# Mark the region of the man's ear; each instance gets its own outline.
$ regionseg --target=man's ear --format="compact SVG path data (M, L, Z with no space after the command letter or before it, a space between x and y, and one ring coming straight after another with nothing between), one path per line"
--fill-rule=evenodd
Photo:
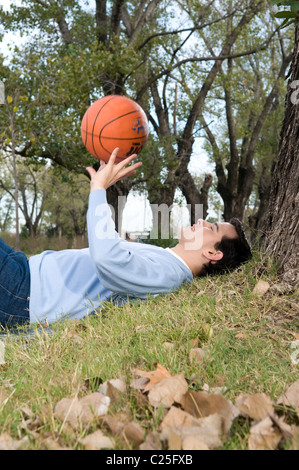
M202 252L202 253L204 257L211 261L216 261L214 262L220 261L223 257L223 253L219 250L208 250L208 249Z

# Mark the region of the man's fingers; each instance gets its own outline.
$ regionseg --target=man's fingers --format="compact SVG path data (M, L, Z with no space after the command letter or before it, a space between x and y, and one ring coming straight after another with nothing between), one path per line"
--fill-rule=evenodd
M89 174L91 179L92 179L92 177L96 174L96 170L94 168L90 167L86 167L86 169Z
M134 164L126 168L125 168L120 172L120 176L123 177L129 176L135 174L138 167L142 166L142 162L138 162Z
M137 157L137 154L132 154L121 162L120 162L123 166L124 168L127 165Z
M138 162L134 164L129 167L130 169L134 170L140 167L141 165L142 167L142 162Z
M127 165L133 160L137 157L137 154L133 154L128 157L124 159L123 159L118 163L117 164L118 168L123 168ZM114 165L118 154L119 148L115 148L111 154L111 155L108 162L110 165Z
M110 159L109 157L108 163L114 165L115 163L116 158L119 150L119 148L115 148L111 154Z
M137 169L142 165L142 162L138 162L134 164L129 165L137 156L137 154L134 154L122 160L117 165L115 162L119 149L117 148L112 151L108 164L100 159L100 167L98 171L91 167L86 167L86 170L89 174L91 181L92 190L97 189L106 189L111 186L116 182L128 176L131 176L135 174Z

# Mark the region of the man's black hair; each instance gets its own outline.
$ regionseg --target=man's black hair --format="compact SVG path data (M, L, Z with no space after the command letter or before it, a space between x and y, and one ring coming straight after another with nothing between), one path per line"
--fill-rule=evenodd
M231 238L224 236L220 242L215 245L215 249L219 250L223 253L223 257L221 260L214 263L210 262L204 266L199 276L208 275L206 274L212 275L221 274L232 270L238 267L243 263L249 260L252 256L251 248L246 236L242 223L237 218L233 218L228 222L233 225L237 233L237 238Z

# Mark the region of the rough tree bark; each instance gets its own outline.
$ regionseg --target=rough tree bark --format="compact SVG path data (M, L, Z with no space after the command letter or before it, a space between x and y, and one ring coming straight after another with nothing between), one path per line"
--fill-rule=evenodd
M187 204L189 204L191 208L191 221L195 221L193 222L196 223L196 218L197 214L196 207L198 205L202 207L202 215L199 216L206 220L208 213L208 193L213 181L213 176L210 174L206 174L202 186L199 191L192 177L189 172L186 172L182 178L180 183L180 187L183 193L186 198Z
M282 129L277 162L273 173L270 196L268 216L264 225L264 248L278 260L279 266L279 270L283 283L293 287L298 287L299 283L299 220L298 216L299 212L299 153L298 149L299 131L299 95L298 91L299 81L299 26L297 22L295 33L295 45L291 67L291 71L285 105L285 115Z

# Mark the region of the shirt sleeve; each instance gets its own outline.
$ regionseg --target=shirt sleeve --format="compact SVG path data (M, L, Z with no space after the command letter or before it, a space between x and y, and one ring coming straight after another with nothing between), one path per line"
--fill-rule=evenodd
M156 256L147 256L130 249L131 244L123 240L116 231L112 216L111 209L107 203L105 190L95 190L90 193L87 220L89 247L90 254L96 269L98 277L104 286L108 289L123 294L144 297L150 294L167 293L179 287L186 278L183 271L179 267L172 263L160 259ZM168 253L165 258L169 257Z

